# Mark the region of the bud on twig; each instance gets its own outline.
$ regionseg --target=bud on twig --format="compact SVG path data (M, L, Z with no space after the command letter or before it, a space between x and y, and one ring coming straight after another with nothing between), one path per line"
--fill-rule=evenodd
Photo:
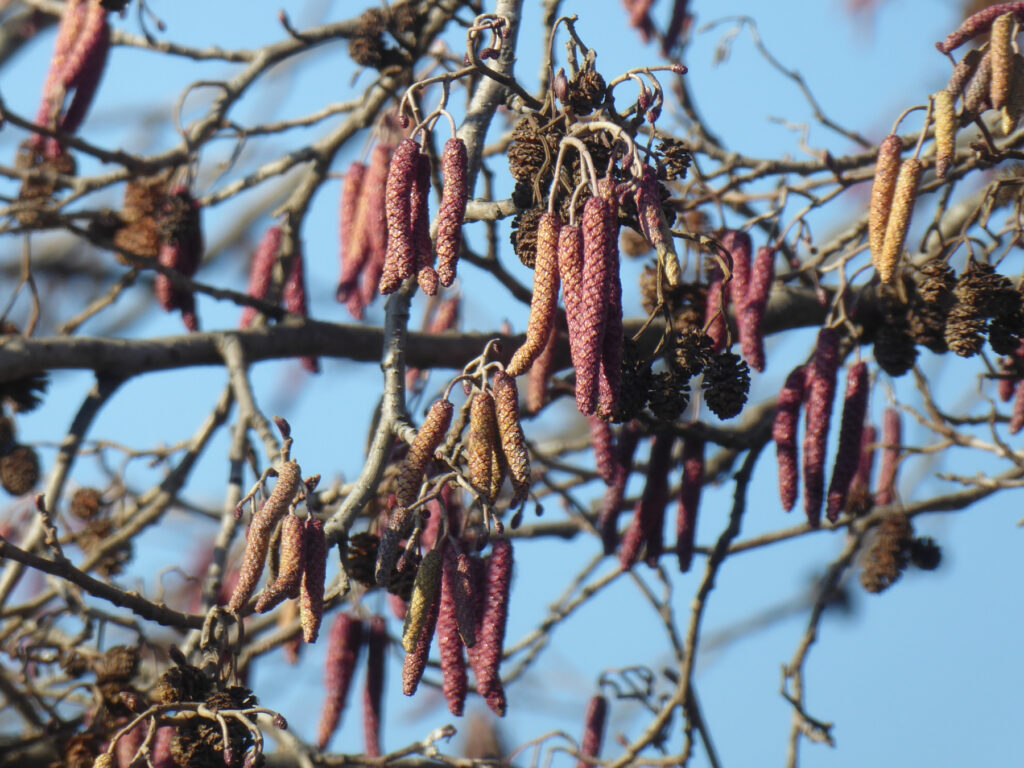
M340 613L332 625L328 644L326 666L326 680L325 687L327 695L319 726L317 743L320 750L324 750L338 727L345 707L362 639L362 624L359 620L347 613Z

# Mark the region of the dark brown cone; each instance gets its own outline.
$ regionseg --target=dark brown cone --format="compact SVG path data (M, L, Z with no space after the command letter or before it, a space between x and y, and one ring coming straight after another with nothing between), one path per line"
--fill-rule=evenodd
M670 433L658 433L652 442L644 490L636 508L633 522L623 541L620 553L620 565L623 570L630 570L639 558L641 548L646 545L645 560L651 567L655 567L663 549L663 529L669 489L668 476L671 466L671 455L675 436Z
M738 416L746 402L750 386L749 369L747 363L734 353L723 352L712 357L704 371L703 387L706 406L720 419L729 419Z
M879 527L877 538L874 545L865 558L861 578L861 582L866 591L875 594L881 593L898 580L907 566L913 541L913 530L909 519L905 514L897 513L885 518Z
M29 446L16 446L0 458L0 480L4 489L13 496L21 496L31 491L38 482L40 469L38 456L35 450Z
M513 218L510 238L515 252L523 265L530 269L534 268L536 260L538 227L541 217L546 210L542 207L538 207L525 210Z
M846 394L842 416L838 448L827 498L827 515L830 522L835 522L845 505L848 492L859 463L864 422L868 404L869 384L867 364L859 361L848 373Z
M345 707L360 647L362 643L362 623L355 617L347 613L340 613L334 621L332 625L328 642L325 679L326 699L318 731L317 743L320 750L324 750L338 727Z
M907 373L916 362L917 352L908 321L907 308L896 301L891 299L883 302L883 320L876 334L874 346L874 356L880 367L892 377L897 378Z
M683 467L676 531L676 551L680 572L688 572L691 566L694 549L697 519L704 479L704 442L701 438L691 436L684 440L682 459Z
M103 506L102 494L94 488L79 488L72 497L70 504L70 511L73 516L80 520L87 521L91 520L98 516Z

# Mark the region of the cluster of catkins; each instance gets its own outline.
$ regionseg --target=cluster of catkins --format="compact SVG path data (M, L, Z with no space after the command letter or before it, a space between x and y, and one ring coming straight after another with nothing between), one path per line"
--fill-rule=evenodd
M281 247L283 233L279 226L272 226L266 232L252 260L248 288L248 295L261 300L266 299L272 285L274 268L278 261ZM308 317L308 304L304 262L304 254L300 251L293 254L283 289L283 300L286 310L301 317ZM259 312L254 307L248 306L243 311L239 325L243 329L251 327ZM303 357L300 364L311 373L319 373L319 362L317 357Z
M466 147L462 139L455 137L446 142L442 155L442 197L438 214L436 239L431 241L429 207L431 179L430 159L419 143L410 138L403 139L396 147L384 142L375 145L368 168L361 163L354 163L345 176L341 208L341 274L337 295L356 319L361 319L365 308L377 293L392 294L407 279L415 276L420 287L427 295L434 296L441 285L448 287L454 282L461 243L461 230L468 198L468 161Z
M253 595L262 575L270 553L272 569L271 577L255 604L255 612L266 613L286 599L298 598L303 638L306 643L316 642L323 614L328 546L322 521L309 514L304 520L295 514L295 505L315 488L318 477L303 481L298 463L292 458L276 466L277 481L271 494L253 515L248 531L242 564L227 609L236 613L242 610Z

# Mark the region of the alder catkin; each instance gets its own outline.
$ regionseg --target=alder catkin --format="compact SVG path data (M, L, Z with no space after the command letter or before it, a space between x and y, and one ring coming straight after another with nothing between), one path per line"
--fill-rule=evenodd
M410 213L413 225L413 239L416 256L416 274L419 287L428 296L436 296L438 289L438 276L434 266L434 248L430 236L429 200L431 181L431 169L429 156L425 153L418 153L416 160L416 175L410 194Z
M396 495L399 505L403 507L411 506L418 497L421 484L428 465L444 438L451 423L454 407L450 401L442 399L433 404L411 445L399 472L396 482Z
M510 505L514 507L525 501L528 495L531 483L531 475L528 451L519 416L518 390L514 379L502 371L496 371L493 384L496 418L501 446L513 488L513 498Z
M470 405L470 429L467 448L467 460L470 481L474 489L486 503L493 504L495 500L492 485L492 461L499 442L493 395L485 389L473 393Z
M580 743L580 753L582 757L599 758L601 751L607 718L608 700L603 696L597 695L591 698L586 711L583 736ZM591 764L584 760L579 760L576 768L592 768Z
M619 235L618 208L611 179L606 178L599 181L599 187L607 203L604 209L606 236L608 245L606 258L609 284L601 357L598 373L598 390L597 415L605 421L618 421L618 407L621 385L624 336L622 320L622 293L618 247Z
M272 533L280 520L288 513L290 505L302 481L300 467L293 458L278 467L278 479L270 496L260 509L255 513L249 527L244 555L239 577L227 607L228 611L237 613L252 595L263 571Z
M957 125L953 95L947 90L942 90L933 95L933 116L935 124L936 167L936 173L939 178L944 177L953 162L955 151L955 145Z
M412 652L406 652L403 667L403 695L412 696L417 689L425 669L439 614L440 601L436 599L427 606L427 613L417 642ZM411 606L409 606L406 616L408 622Z
M308 307L307 288L305 276L304 254L300 251L293 254L290 272L284 286L283 293L284 305L288 312L304 318L308 317ZM301 365L309 372L314 374L320 372L318 357L310 356L300 358Z
M281 547L277 578L264 590L254 608L257 613L265 613L286 599L299 597L305 561L304 552L305 522L293 514L288 514L281 525Z
M799 487L798 466L798 447L797 438L799 417L806 387L807 372L804 366L799 366L789 373L779 396L773 427L772 436L776 446L779 475L780 498L785 512L791 511L795 504Z
M613 480L606 491L602 502L598 525L602 540L605 555L613 554L618 543L618 534L617 525L629 477L632 471L634 454L639 442L639 428L635 422L628 422L620 431L616 447L614 473Z
M650 166L644 166L642 177L637 187L635 199L639 222L641 231L651 245L660 250L665 247L665 237L662 227L661 195L656 170Z
M265 299L272 280L273 269L276 262L282 238L282 229L278 226L272 226L266 232L253 258L250 270L248 290L248 295L257 299ZM246 306L243 310L239 326L242 330L250 327L258 314L256 307Z
M558 268L558 245L561 223L556 213L544 212L538 225L537 248L530 313L525 341L514 354L506 369L509 376L516 377L527 371L543 350L554 326L560 282Z
M881 254L875 266L882 281L888 284L893 279L903 248L918 190L918 186L923 167L917 158L908 158L901 166L894 193Z
M878 483L878 489L875 495L874 504L880 507L887 506L895 501L896 477L901 453L902 433L902 424L899 410L891 407L886 409L883 416L881 442L881 465Z
M358 254L359 249L366 250L365 259L359 270L353 273L353 280L359 279L358 291L354 288L346 303L349 313L357 319L362 319L363 309L371 304L378 294L378 287L383 271L387 252L386 190L391 158L395 150L393 145L379 142L372 152L366 178L361 190L356 215L356 228L362 240L352 246Z
M576 372L576 397L578 409L585 415L593 414L597 407L599 370L602 357L605 322L610 297L611 285L608 258L612 244L608 240L608 231L605 220L609 203L603 197L590 197L585 204L582 223L583 245L583 266L579 296L579 322L573 330L578 334L577 343L579 351L578 360L574 357Z
M379 288L381 294L389 294L397 290L403 281L415 272L416 254L411 204L411 193L416 179L420 145L412 139L404 139L398 146L391 159L387 178L385 212L387 228L387 242L385 258Z
M710 276L705 307L705 325L707 334L712 340L711 351L716 354L724 349L728 333L726 314L730 295L724 284L724 274L717 264L710 269Z
M462 716L468 688L467 672L462 639L459 631L458 612L456 593L456 582L461 578L454 550L450 545L445 551L442 577L441 592L437 630L441 664L443 692L450 711L455 716Z
M691 566L694 549L697 518L702 493L704 478L704 441L695 435L684 439L682 458L683 470L680 492L676 532L676 551L680 572L688 572Z
M340 613L332 624L328 642L325 677L325 688L327 696L322 713L318 731L317 743L320 750L325 750L340 723L342 714L346 705L348 693L351 684L362 639L362 623L355 617L347 613Z
M738 318L748 301L748 293L751 270L752 242L747 232L729 230L722 237L721 244L729 253L732 265L732 278L729 283L728 288L731 302L735 309Z
M487 568L486 587L483 609L477 631L477 640L472 658L477 690L494 713L503 717L506 710L506 700L500 677L500 668L506 629L513 564L512 542L506 538L498 538L492 546L492 554Z
M869 390L868 368L866 362L859 362L851 368L847 376L847 385L841 423L839 441L836 457L827 497L827 515L830 522L835 522L844 508L851 483L859 465L864 421L867 410Z
M864 514L870 510L874 503L871 487L876 450L877 436L877 430L872 424L866 424L862 433L857 470L851 482L847 496L846 510L850 514L856 516Z
M358 277L366 261L369 251L366 244L368 238L367 227L357 217L363 193L364 182L367 176L367 165L355 161L349 168L344 177L339 213L340 245L339 252L340 276L336 296L338 303L346 303L356 289Z
M477 609L478 598L476 584L473 573L472 559L464 553L458 555L453 580L454 596L456 607L457 626L464 646L468 649L474 648L476 643Z
M819 333L814 357L807 380L807 423L804 442L803 472L804 478L804 504L808 522L813 528L819 524L824 497L824 477L827 442L836 387L836 379L839 362L839 336L834 328L823 328Z
M1014 14L1019 21L1024 21L1024 2L1009 2L996 4L981 10L966 19L957 30L946 37L944 41L936 43L936 47L942 54L947 54L979 35L983 34L988 31L999 17L1005 14Z
M318 636L323 614L328 546L322 521L310 516L305 522L304 553L304 567L299 597L300 619L304 641L308 644L314 643Z
M887 228L900 169L900 155L902 151L902 142L898 135L892 134L880 142L870 200L868 226L870 250L876 270L881 271L880 265L883 254Z
M989 44L988 55L991 60L991 74L989 84L989 101L993 109L1002 109L1006 104L1010 93L1013 70L1013 54L1012 35L1015 22L1013 13L1006 13L997 17L992 24Z
M526 400L527 411L534 415L542 410L548 399L548 384L555 371L560 335L558 327L554 325L551 330L543 350L530 368Z
M89 2L82 23L82 27L68 56L60 76L65 93L74 90L71 102L60 120L59 130L67 134L74 134L83 122L96 93L106 65L110 48L110 30L107 11L97 2Z
M440 592L443 560L442 553L437 549L429 551L423 559L417 572L403 629L402 642L406 653L412 654L420 643L421 635L427 631L429 616L436 611L436 605L440 598ZM429 631L433 632L432 626Z
M382 703L388 639L385 619L380 616L373 616L369 621L367 644L368 648L366 678L364 690L364 731L365 753L367 757L379 757L382 751L381 741Z
M1016 129L1024 112L1024 56L1016 52L1012 59L1012 67L1010 91L1005 105L1002 109L1001 130L1003 135L1009 135Z
M1019 433L1024 427L1024 380L1016 383L1013 393L1013 407L1009 427L1010 434L1014 435Z
M671 466L671 454L675 438L672 433L658 433L652 442L644 488L640 500L637 504L633 521L623 540L620 555L620 566L623 571L631 569L639 558L641 548L646 545L646 562L654 568L663 550L663 525L669 490L668 476Z
M764 337L763 322L774 277L775 252L773 248L765 246L759 248L752 270L748 288L746 304L738 314L737 321L743 355L750 367L759 372L765 369Z
M589 416L588 421L598 474L607 485L611 485L614 481L616 467L614 438L609 424L596 416Z
M991 107L989 100L991 73L991 58L986 50L980 61L964 92L963 105L964 112L971 115L977 116Z
M466 145L460 137L447 140L442 156L443 191L438 218L437 240L438 266L438 274L441 284L447 287L452 285L455 278L458 258L461 245L461 229L463 224L468 198L468 162Z

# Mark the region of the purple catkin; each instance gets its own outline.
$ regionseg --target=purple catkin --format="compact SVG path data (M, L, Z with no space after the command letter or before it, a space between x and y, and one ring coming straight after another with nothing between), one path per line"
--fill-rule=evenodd
M327 696L319 725L317 743L320 750L324 750L338 727L347 701L348 692L351 684L362 639L362 622L348 613L340 613L332 624L328 642L325 676L325 688Z
M60 129L65 133L74 134L83 122L100 83L107 62L110 46L110 31L107 19L107 11L94 1L88 7L82 30L68 59L62 75L64 87L75 91L70 104L60 122Z
M838 448L827 498L827 518L832 522L836 521L845 505L851 481L856 473L859 462L864 421L867 409L869 390L869 380L867 364L862 361L852 367L847 376L847 385L841 423Z
M836 388L836 380L839 362L839 335L833 328L823 328L819 333L815 353L806 384L807 420L804 442L803 470L804 488L804 507L809 525L815 527L819 524L824 497L824 478L827 443Z
M293 254L290 272L284 286L283 294L284 304L288 312L304 318L308 317L307 288L304 271L304 255L300 252ZM318 357L306 356L300 359L302 366L310 373L317 373L320 371Z
M861 498L870 498L870 487L872 481L877 440L877 430L872 424L868 424L863 427L857 470L850 484L847 496L848 500L855 495Z
M589 416L588 420L594 451L595 461L598 474L609 487L614 482L616 465L614 440L611 428L609 424L596 416Z
M478 602L477 585L473 571L473 561L468 554L458 554L453 581L454 595L458 628L463 644L468 648L473 648L476 643L477 614Z
M357 217L365 180L367 176L367 165L356 161L349 168L345 175L340 203L340 277L336 295L338 303L346 303L357 287L358 279L369 254L369 249L365 246L367 239L367 228Z
M458 571L458 563L453 549L450 545L445 552L443 568L440 604L437 629L443 684L443 690L450 712L455 716L462 716L468 688L466 665L462 640L459 630L458 611L456 593L456 583L461 577Z
M902 427L900 413L896 408L887 408L883 416L881 443L881 465L878 486L874 501L875 505L881 507L887 506L895 501L896 477L901 453L902 433Z
M305 559L300 594L300 622L303 632L303 638L306 643L314 643L318 636L323 613L328 546L322 521L311 516L306 520L304 542Z
M407 507L413 504L419 496L422 480L435 451L444 439L452 420L454 406L448 399L441 399L434 403L411 444L396 481L396 496L400 507Z
M665 237L661 226L662 222L661 199L659 185L655 168L644 166L642 178L637 187L635 200L641 232L654 247L660 249L665 247Z
M598 376L598 393L597 414L604 420L612 421L617 411L621 385L622 359L623 355L622 292L620 273L618 244L619 239L618 207L612 193L605 193L607 178L600 182L605 199L609 201L605 208L605 226L609 244L607 260L609 287L609 300L605 318L605 329L602 344L602 353Z
M788 376L778 398L776 414L773 425L772 438L776 445L779 475L780 498L784 509L787 513L792 510L797 498L799 481L798 470L798 449L797 438L799 417L806 387L806 370L804 366L798 366Z
M747 303L751 269L752 242L748 233L740 231L727 231L722 237L722 246L729 252L732 264L732 278L729 283L728 288L731 302L735 310L738 319Z
M763 322L774 277L775 250L764 245L759 249L752 269L747 291L746 302L742 310L738 312L737 322L743 356L752 369L760 372L765 368L764 339Z
M537 250L530 312L526 337L522 345L517 349L505 370L510 376L515 377L527 371L542 352L552 331L556 317L560 279L558 269L558 245L561 222L557 214L546 211L539 219L537 234Z
M438 289L438 277L434 267L434 250L430 235L429 200L431 180L431 169L429 156L421 152L417 157L415 181L411 189L410 207L413 224L413 234L416 256L417 281L421 290L428 296L436 296Z
M711 270L706 303L705 316L705 326L708 334L712 341L712 351L717 354L725 348L728 332L726 315L729 299L729 293L724 286L724 274L716 264Z
M948 54L970 40L987 32L998 17L1008 13L1014 13L1019 21L1024 22L1024 2L1011 2L993 5L979 11L966 19L957 30L946 37L944 41L936 43L936 47L942 54Z
M547 402L548 384L554 372L557 360L558 344L560 335L557 325L553 326L542 351L530 368L526 400L527 411L532 414L538 413Z
M386 189L391 157L396 149L392 144L381 143L374 148L359 199L356 215L356 226L363 239L352 248L366 251L365 260L359 275L359 287L349 297L346 306L355 319L362 319L364 308L370 305L376 297L386 258L387 246Z
M601 751L607 718L608 702L604 696L596 695L589 702L585 716L584 733L581 740L580 753L581 757L599 758ZM576 768L593 768L586 760L579 760Z
M43 91L43 98L36 120L37 125L50 127L54 127L62 107L66 94L64 83L64 73L68 65L69 59L81 34L92 4L87 0L68 0L60 20L54 52ZM34 139L40 147L46 138L38 134Z
M282 229L278 226L272 226L266 232L253 258L250 270L248 290L248 295L257 299L265 299L271 283L273 270L276 261L282 238ZM250 327L258 314L258 310L254 307L246 306L243 310L239 326L242 330Z
M157 728L152 747L151 760L153 768L176 768L177 764L172 755L171 749L173 741L177 731L173 726L162 726Z
M666 58L670 56L685 26L692 21L692 17L688 12L688 0L675 0L671 17L668 25L665 31L662 42L662 55Z
M1024 380L1017 382L1014 392L1014 403L1009 428L1011 434L1018 434L1024 427Z
M447 140L442 156L442 169L443 185L442 198L438 218L437 241L437 250L439 258L438 273L441 284L447 287L454 282L461 243L461 230L464 219L468 197L468 161L466 145L460 137Z
M418 638L414 650L405 655L403 667L403 694L411 697L417 689L425 669L439 616L440 596L439 590L436 596L427 607L427 612L423 629Z
M606 315L610 299L611 287L609 257L612 245L609 241L606 220L608 201L600 197L590 197L584 207L582 227L583 239L583 266L579 300L579 322L574 331L578 334L579 360L574 359L576 370L576 397L578 409L586 416L596 412L598 397L598 376L602 357Z
M365 756L378 758L381 754L381 741L382 701L388 639L385 619L380 616L373 616L369 621L367 644L368 648L366 680L364 690L364 724Z
M624 571L632 568L639 558L641 548L646 544L646 563L655 568L663 549L663 532L665 511L668 501L669 486L668 477L671 466L671 458L674 436L670 433L658 433L653 439L649 458L645 486L637 506L631 527L624 538L620 552L620 566Z
M298 597L300 591L305 562L305 521L294 515L286 515L281 528L280 561L277 578L264 590L256 604L255 611L262 614L272 609L286 599Z
M411 204L411 193L416 179L420 145L412 139L404 139L399 145L391 159L387 179L385 209L387 228L387 242L385 258L379 289L381 294L390 294L397 290L403 281L414 274L417 262Z
M489 707L499 716L504 716L506 709L506 700L500 677L500 664L502 658L513 564L512 544L508 538L499 538L492 544L492 554L487 568L486 587L483 610L477 632L477 642L474 648L474 661L473 668L477 678L476 683L478 693L484 697Z
M704 479L704 440L694 436L685 438L682 453L683 473L678 507L676 552L681 572L687 572L691 567L694 548L697 519Z
M613 554L618 543L618 535L617 524L628 480L632 471L633 459L639 440L639 429L635 421L630 421L621 428L616 447L613 479L605 493L602 503L598 526L602 539L605 555Z
M560 230L558 248L558 262L563 291L563 300L566 311L567 331L572 363L576 372L577 384L577 392L579 391L580 371L590 370L593 362L589 357L594 350L586 346L585 341L588 337L586 331L587 313L582 298L582 292L584 261L583 250L583 235L580 225L565 225Z
M140 748L145 741L149 726L147 722L143 721L123 735L118 741L114 750L117 768L128 768L133 764Z

